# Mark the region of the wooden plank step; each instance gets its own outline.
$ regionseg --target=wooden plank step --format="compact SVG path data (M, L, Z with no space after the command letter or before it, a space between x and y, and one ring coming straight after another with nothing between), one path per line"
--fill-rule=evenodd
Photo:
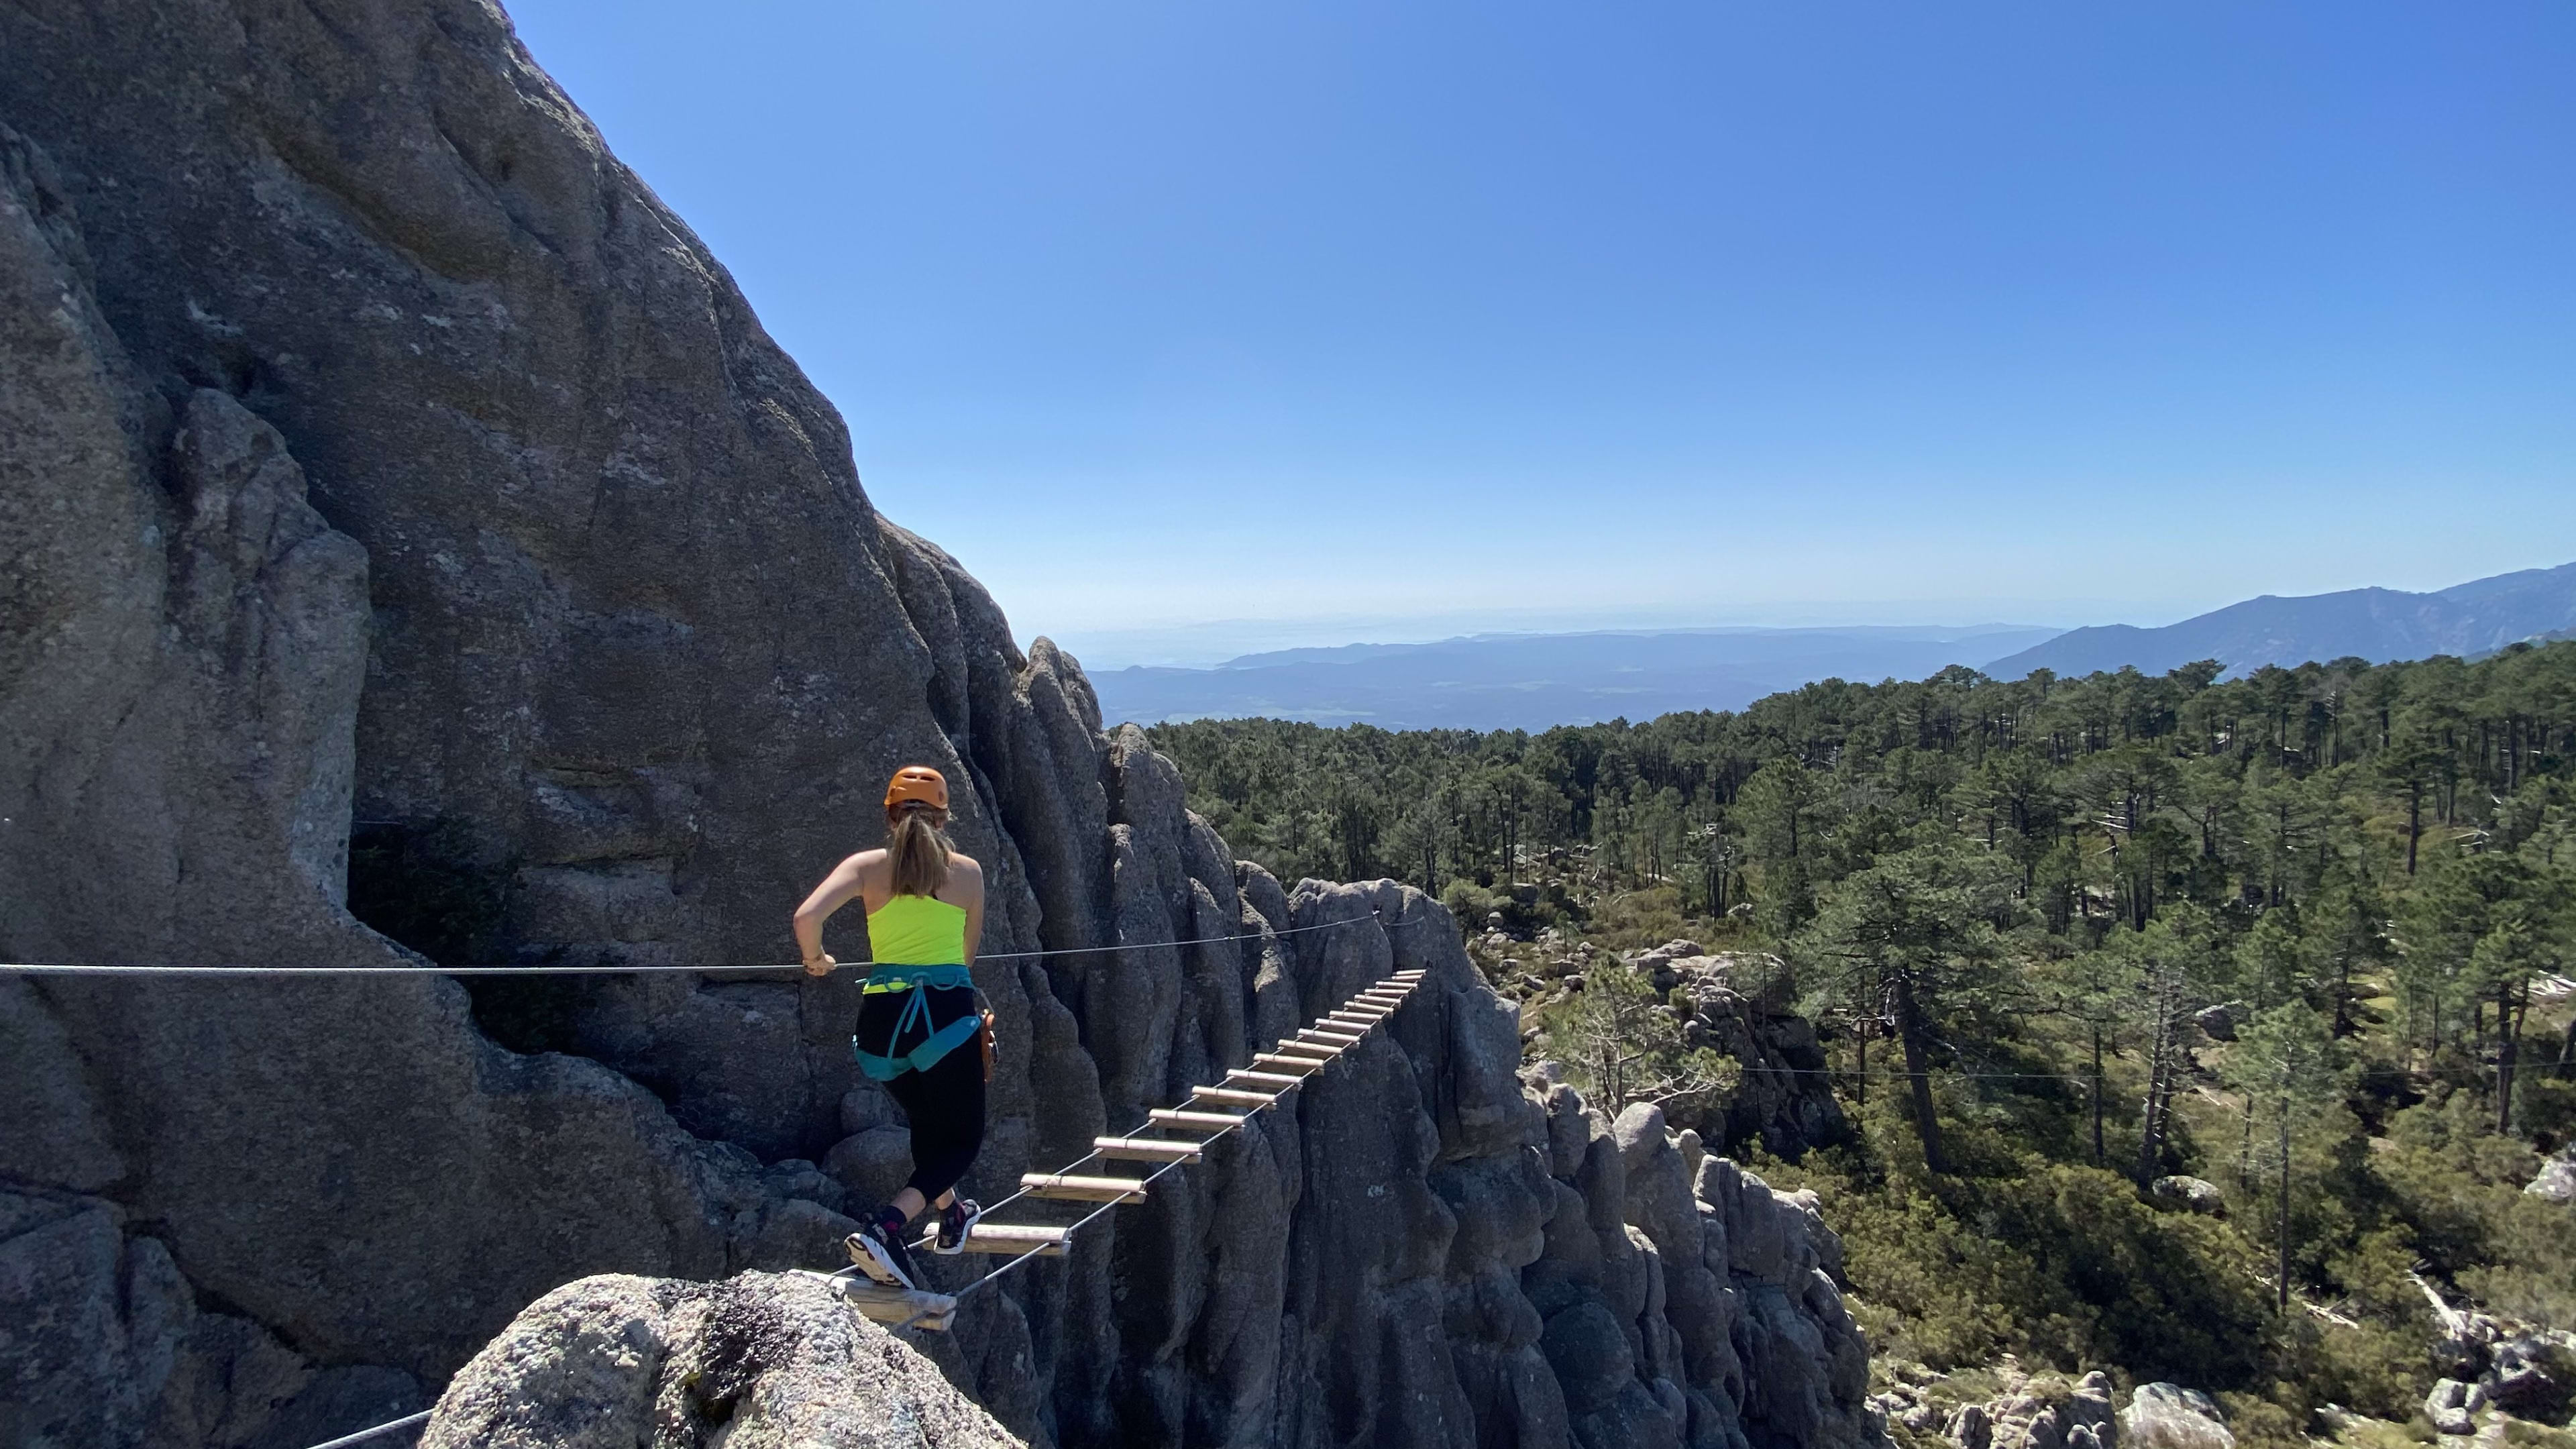
M1256 1064L1291 1071L1319 1069L1339 1055L1339 1048L1304 1042L1288 1041L1277 1044L1273 1052L1257 1054Z
M1410 987L1385 988L1379 987L1365 990L1355 995L1354 1000L1363 1001L1379 1001L1391 1004L1400 1003L1410 995Z
M1179 1109L1150 1109L1149 1119L1159 1125L1186 1128L1201 1128L1221 1130L1240 1126L1246 1119L1240 1115Z
M1366 1027L1356 1023L1335 1021L1328 1017L1311 1021L1307 1030L1320 1030L1340 1033L1355 1038L1366 1034Z
M969 1232L963 1250L970 1253L1014 1256L1064 1256L1070 1247L1070 1229L1059 1227L986 1224L980 1222ZM925 1252L936 1234L925 1238L922 1245Z
M1320 1027L1310 1027L1299 1032L1296 1039L1300 1042L1327 1045L1346 1046L1364 1039L1366 1032Z
M1274 1093L1205 1086L1196 1086L1191 1089L1192 1100L1202 1100L1257 1109L1273 1105L1277 1099Z
M1328 1014L1319 1024L1329 1025L1337 1023L1345 1023L1365 1029L1384 1019L1392 1013L1345 1008Z
M1246 1082L1283 1090L1292 1089L1302 1083L1302 1076L1281 1074L1247 1069L1234 1069L1228 1071L1224 1081L1228 1083Z
M1029 1196L1040 1199L1130 1203L1144 1201L1145 1191L1139 1179L1040 1173L1028 1173L1021 1180L1022 1189Z
M1283 1073L1294 1073L1301 1077L1321 1069L1331 1058L1330 1053L1319 1055L1296 1055L1273 1052L1256 1054L1254 1060L1257 1065L1279 1069Z
M1202 1144L1197 1142L1142 1138L1102 1136L1095 1138L1095 1152L1100 1156L1114 1160L1197 1163L1200 1159Z
M839 1276L801 1269L791 1270L822 1283L870 1319L879 1323L898 1324L922 1314L915 1327L936 1331L947 1331L956 1306L956 1297L922 1291L908 1291L881 1285L855 1272Z

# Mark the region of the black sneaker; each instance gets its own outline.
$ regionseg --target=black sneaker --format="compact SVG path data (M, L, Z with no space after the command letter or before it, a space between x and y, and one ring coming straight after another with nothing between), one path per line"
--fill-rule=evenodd
M958 1198L941 1211L933 1251L943 1255L958 1255L964 1253L967 1238L973 1227L981 1219L981 1205L972 1199Z
M882 1285L914 1292L919 1286L917 1273L901 1240L903 1222L890 1210L881 1210L878 1214L865 1221L859 1231L848 1236L844 1243L854 1264L872 1279Z

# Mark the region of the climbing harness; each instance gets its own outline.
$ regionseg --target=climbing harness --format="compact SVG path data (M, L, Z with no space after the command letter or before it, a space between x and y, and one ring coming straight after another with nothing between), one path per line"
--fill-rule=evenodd
M919 1045L901 1054L883 1055L866 1051L853 1036L852 1052L864 1075L874 1081L885 1082L909 1070L928 1070L950 1051L981 1033L990 1014L978 991L975 1009L934 1030L927 996L931 989L975 989L969 969L961 964L929 966L875 966L863 988L863 995L910 993L884 1044L891 1049L916 1028L925 1034Z

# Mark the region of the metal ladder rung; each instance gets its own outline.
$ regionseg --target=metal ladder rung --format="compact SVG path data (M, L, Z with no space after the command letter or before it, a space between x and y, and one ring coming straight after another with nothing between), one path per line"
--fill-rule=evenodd
M1201 1160L1203 1144L1199 1142L1142 1138L1104 1136L1095 1138L1094 1150L1097 1155L1114 1160L1196 1163Z
M1021 1186L1026 1195L1039 1199L1126 1203L1144 1201L1145 1189L1138 1179L1061 1174L1030 1173L1023 1176Z

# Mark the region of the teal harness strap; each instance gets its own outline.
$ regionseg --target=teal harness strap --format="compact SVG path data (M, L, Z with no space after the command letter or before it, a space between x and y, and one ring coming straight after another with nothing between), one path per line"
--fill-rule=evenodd
M931 1032L926 989L974 988L970 970L960 963L928 966L880 965L873 969L862 992L867 995L905 991L912 993L887 1040L891 1046L916 1026L930 1034L919 1046L900 1056L888 1057L866 1052L853 1040L853 1056L866 1076L877 1081L890 1080L908 1070L926 1070L981 1029L981 1013L971 1011L945 1027Z

